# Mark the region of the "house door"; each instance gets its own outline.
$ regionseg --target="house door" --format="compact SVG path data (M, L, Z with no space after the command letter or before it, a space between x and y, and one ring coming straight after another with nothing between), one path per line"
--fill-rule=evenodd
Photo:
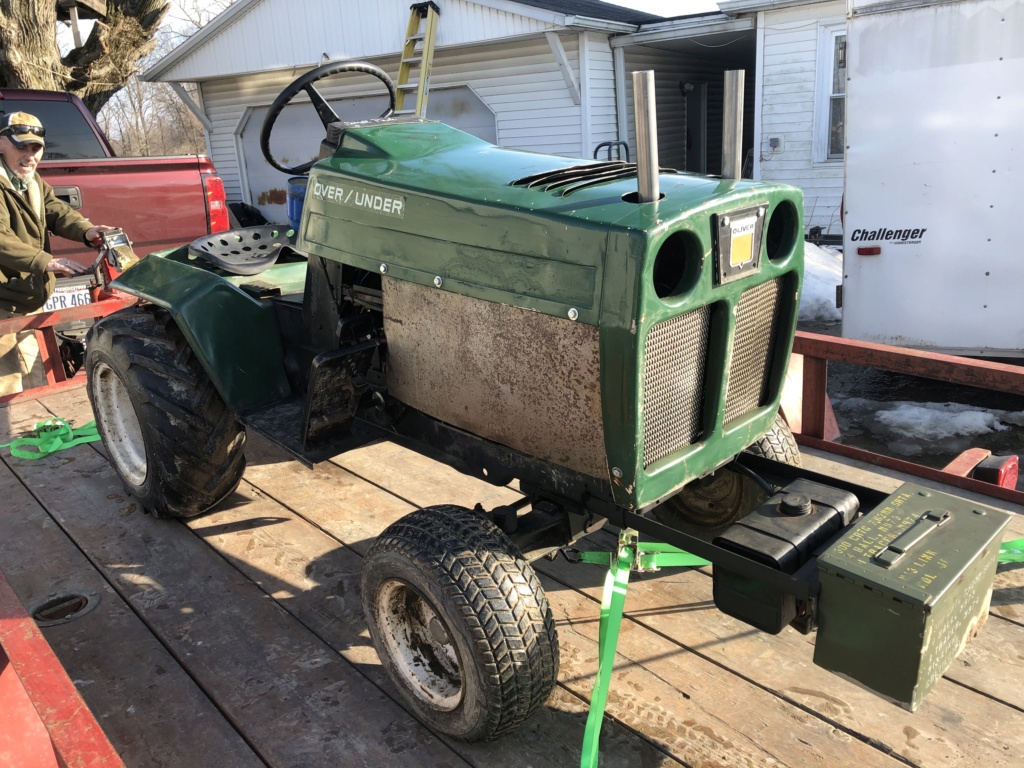
M686 154L685 171L707 173L707 82L686 82L680 84L685 102L686 128Z

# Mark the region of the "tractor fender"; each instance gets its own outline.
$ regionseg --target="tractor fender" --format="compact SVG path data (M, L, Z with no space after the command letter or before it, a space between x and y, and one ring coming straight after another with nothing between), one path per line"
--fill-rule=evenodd
M197 264L188 263L185 248L170 252L151 254L118 277L111 285L118 290L141 298L165 309L170 313L224 401L236 413L250 410L288 396L290 390L283 363L283 350L277 318L273 306L250 295L225 278Z

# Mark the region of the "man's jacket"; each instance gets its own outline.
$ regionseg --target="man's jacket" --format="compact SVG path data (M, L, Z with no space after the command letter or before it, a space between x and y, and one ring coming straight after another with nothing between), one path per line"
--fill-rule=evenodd
M18 313L27 313L42 307L53 292L55 281L53 273L47 272L46 267L51 258L49 251L49 231L74 241L84 241L84 235L93 226L91 222L55 196L52 187L36 173L29 183L27 196L16 190L0 166L0 309Z

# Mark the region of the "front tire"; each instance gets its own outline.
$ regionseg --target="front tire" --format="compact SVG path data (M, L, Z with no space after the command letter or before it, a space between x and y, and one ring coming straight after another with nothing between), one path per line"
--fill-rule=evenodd
M189 517L201 514L235 490L245 469L245 433L223 401L169 313L156 307L137 307L106 316L93 326L87 338L88 393L99 431L114 468L129 493L146 509L158 517Z
M469 741L494 739L516 728L545 702L556 682L559 662L557 636L551 611L536 573L503 533L484 516L457 506L444 505L416 511L389 526L372 546L363 563L361 579L363 609L374 644L393 682L415 715L435 730Z
M708 529L721 530L743 518L766 499L767 495L753 480L726 465L710 476L693 481L655 510L654 514L661 521L671 525L690 524ZM777 414L768 432L747 448L745 452L796 467L802 466L799 447L792 432L781 415Z

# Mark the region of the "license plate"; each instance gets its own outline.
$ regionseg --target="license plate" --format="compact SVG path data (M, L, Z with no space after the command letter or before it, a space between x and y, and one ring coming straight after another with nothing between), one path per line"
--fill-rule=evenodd
M88 285L62 285L58 284L50 298L41 311L54 311L84 305L91 303Z

